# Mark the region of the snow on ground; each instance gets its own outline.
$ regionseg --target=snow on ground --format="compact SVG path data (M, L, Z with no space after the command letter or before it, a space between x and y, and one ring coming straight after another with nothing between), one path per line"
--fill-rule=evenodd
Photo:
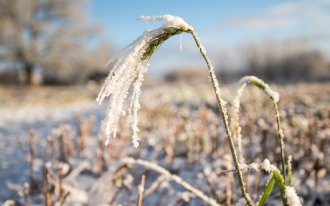
M96 117L97 125L100 125L100 122L103 117L102 113L104 109L92 101L82 103L76 102L72 104L57 106L39 106L35 107L31 106L23 106L15 109L13 108L1 108L0 111L1 116L0 121L0 138L1 142L0 147L0 184L2 188L0 191L0 201L14 193L7 190L6 187L6 183L22 184L28 180L28 156L29 151L28 144L28 134L31 129L36 133L40 141L36 144L41 148L44 148L47 136L51 134L53 128L57 128L62 124L77 125L78 119L80 117L92 116ZM42 149L38 149L39 156L42 156ZM41 166L41 162L39 162L39 166Z
M32 128L38 136L38 157L34 166L38 169L37 178L41 180L41 171L43 152L46 145L46 137L63 123L71 125L73 137L77 138L78 117L94 117L92 141L87 143L88 150L91 154L84 158L77 157L71 166L75 169L85 164L90 165L90 169L72 178L66 177L72 193L67 200L69 205L77 205L103 203L109 199L109 191L115 191L113 185L108 184L112 177L114 168L121 159L128 156L154 162L206 193L209 197L218 198L222 203L226 201L226 181L231 177L236 179L235 173L231 176L221 171L233 168L226 138L211 88L207 86L194 86L183 84L159 85L145 89L141 97L141 110L138 115L141 132L141 146L137 149L133 148L130 139L132 134L129 127L119 132L119 137L110 140L110 145L106 148L107 170L99 175L95 175L95 153L99 148L97 139L106 111L106 106L98 106L92 96L89 101L76 101L65 104L37 104L27 103L0 107L0 186L0 202L10 199L21 200L17 193L5 188L8 184L12 188L27 181L29 176L28 153L28 133ZM330 186L328 150L330 134L328 130L330 109L329 87L322 85L308 85L309 90L306 90L306 85L276 87L281 95L280 104L281 114L286 143L285 148L287 155L293 155L292 163L293 165L294 187L299 197L304 200L303 205L311 205L329 202ZM243 152L247 164L254 162L261 164L266 158L280 169L279 150L276 141L276 132L271 102L259 94L259 90L247 89L242 98L240 115L241 119ZM142 174L146 175L146 190L160 177L157 173L135 166L124 176L123 183L129 188L117 188L118 193L113 202L130 205L136 201L139 181ZM173 183L165 181L144 201L144 205L165 205L182 203L191 197L183 188ZM258 179L255 171L250 171L250 193L254 193L253 185L257 182L260 189L256 192L257 198L268 179L268 174L260 171ZM240 191L237 180L230 179L230 200L233 205L241 199ZM280 202L278 192L275 188L267 204L276 205ZM32 203L42 203L43 195L38 194L31 196ZM188 205L201 205L202 201L193 196ZM230 93L225 89L226 99L230 98ZM127 122L121 122L121 127Z

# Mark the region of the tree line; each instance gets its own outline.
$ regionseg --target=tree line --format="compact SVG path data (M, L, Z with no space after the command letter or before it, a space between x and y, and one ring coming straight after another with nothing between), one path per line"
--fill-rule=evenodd
M38 73L42 75L45 81L56 83L68 83L73 82L77 83L87 78L91 73L104 69L104 65L111 52L111 48L110 44L104 42L101 25L90 21L87 14L87 2L82 0L0 0L0 71L12 74L16 77L22 77L21 80L28 85L33 83L34 74Z

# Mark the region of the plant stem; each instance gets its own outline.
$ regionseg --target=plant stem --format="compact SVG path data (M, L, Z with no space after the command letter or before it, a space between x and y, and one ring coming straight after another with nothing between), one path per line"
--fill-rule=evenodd
M249 195L246 191L245 185L242 173L240 167L239 163L235 149L232 136L231 131L229 127L228 118L226 107L226 103L221 97L221 93L217 79L215 74L214 69L207 55L205 50L202 45L196 33L193 30L189 32L192 34L192 35L198 48L199 48L200 52L204 59L208 67L209 73L213 87L217 100L218 105L224 124L227 137L231 151L234 162L234 164L238 173L239 182L241 189L242 194L246 201L249 206L253 205L252 201Z
M137 204L137 206L142 206L143 195L144 191L145 179L145 175L143 175L140 182L139 189L138 187L139 192Z
M167 178L169 180L173 181L181 186L202 200L206 203L211 206L220 206L215 200L209 197L201 191L197 189L184 180L180 177L176 175L172 174L167 170L154 163L147 161L139 159L135 159L128 157L122 160L125 164L129 165L133 164L134 165L138 165L143 167L157 172L161 174Z
M280 144L281 152L281 153L282 171L284 180L286 180L285 163L284 146L284 137L283 130L281 128L280 116L278 107L277 103L273 100L273 104L274 106L276 119L278 132L278 140Z
M234 127L236 134L238 138L238 151L240 155L241 153L241 140L240 129L238 119L238 115L240 103L240 98L244 89L247 84L250 84L255 86L263 91L271 100L273 104L275 112L275 116L277 125L278 136L277 134L278 143L280 144L281 152L282 171L284 179L285 180L286 179L285 166L284 144L284 136L280 121L280 116L277 102L279 101L279 97L277 93L270 89L270 87L260 79L256 77L252 76L245 76L240 80L240 84L241 84L236 93L236 95L234 101L234 107L235 109L233 113L233 117ZM240 161L243 161L242 160L241 156L239 156Z
M288 171L288 180L289 186L293 187L293 183L292 170L292 165L291 160L292 162L292 156L289 156L288 159L287 163Z

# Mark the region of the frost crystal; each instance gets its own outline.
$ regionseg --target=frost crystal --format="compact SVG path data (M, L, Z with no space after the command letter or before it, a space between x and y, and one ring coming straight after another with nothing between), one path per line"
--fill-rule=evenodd
M289 186L285 186L285 192L287 196L289 203L292 206L300 206L302 205L297 194L296 193L295 189L294 188Z
M193 31L192 27L179 17L167 15L153 17L145 16L140 17L139 19L145 22L156 21L163 21L165 22L161 28L146 32L134 42L125 48L116 59L111 60L108 64L112 68L102 87L96 101L101 104L105 98L110 97L108 113L103 123L103 128L107 138L105 142L106 146L109 142L109 137L111 136L115 137L118 130L118 122L121 114L126 114L123 109L123 105L128 95L130 89L133 84L132 95L132 100L129 113L129 117L133 133L132 140L134 146L138 147L139 143L138 130L139 132L137 114L140 107L139 100L141 92L141 86L143 81L144 75L147 70L148 61L155 50L167 39L174 35L184 32Z
M273 172L274 171L279 171L277 167L271 164L269 160L267 159L265 159L260 166L263 170L269 173Z
M256 163L252 163L249 165L249 169L254 171L258 171L259 169L259 165Z
M192 30L194 29L181 18L176 16L168 15L164 15L160 16L142 16L137 19L147 23L155 21L160 21L164 22L163 27L168 27L181 28L184 30Z

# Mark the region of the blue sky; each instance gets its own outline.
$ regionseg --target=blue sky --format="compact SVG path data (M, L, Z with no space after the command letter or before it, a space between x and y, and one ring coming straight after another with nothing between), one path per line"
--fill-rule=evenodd
M305 43L321 49L329 53L330 49L329 41L330 31L330 0L298 1L283 1L279 0L275 1L270 0L266 1L220 1L213 0L205 1L171 0L163 1L139 0L133 1L123 0L119 1L107 0L90 0L90 15L93 21L97 21L103 24L110 40L116 47L120 49L134 40L146 29L152 29L160 25L160 23L145 24L136 20L136 18L142 15L155 15L170 14L181 17L195 28L215 64L219 62L226 63L226 61L235 62L239 61L239 55L237 51L243 46L252 42L262 42L270 39L278 41L283 41L287 39L302 39ZM173 38L168 42L162 46L158 53L151 61L151 65L156 64L161 72L169 67L175 68L182 65L191 66L195 66L203 63L197 55L197 51L193 47L193 42L191 38L184 34L184 47L183 51L179 51L179 38ZM221 58L221 54L225 54L226 57Z

